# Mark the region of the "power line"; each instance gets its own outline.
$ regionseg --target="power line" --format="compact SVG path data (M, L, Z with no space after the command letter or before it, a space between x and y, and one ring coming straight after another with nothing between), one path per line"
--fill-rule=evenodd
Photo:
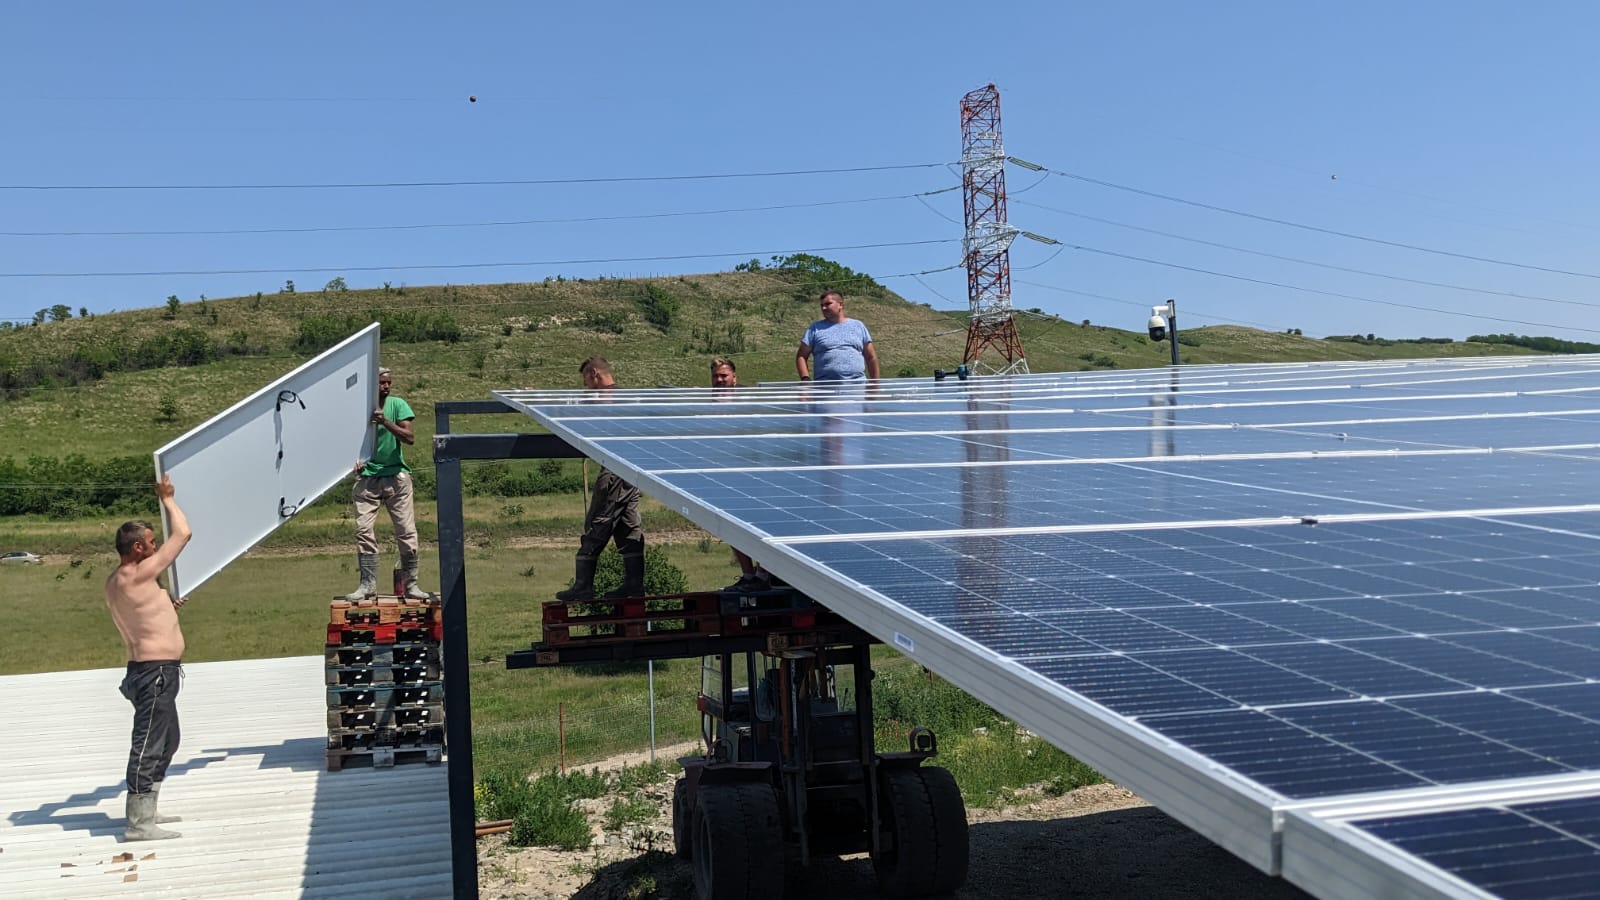
M454 270L646 262L677 261L696 259L751 257L773 254L783 255L956 243L956 237L924 240L850 245L840 245L800 249L772 249L612 258L598 258L441 264L414 264L355 266L333 266L196 270L0 273L0 278L84 278L117 277L194 276L254 274L279 274Z
M1216 271L1069 243L1065 245L1073 249L1131 261L1261 285L1354 301L1460 317L1558 330L1579 331L1600 334L1600 329L1588 328L1500 317L1406 303L1325 290Z
M1461 253L1379 238L1257 214L1138 188L1046 167L1038 167L1053 174L1094 185L1258 221L1375 244L1453 258L1542 272L1595 279L1600 279L1600 274L1569 270Z
M1331 270L1413 284L1497 296L1587 307L1593 307L1600 304L1578 300L1554 298L1508 291L1502 291L1376 272L1236 246L1228 244L1116 221L1027 201L1015 201L1020 204L1098 223L1226 250Z
M1093 298L1145 309L1149 308L1150 304L1148 300L1140 301L1023 280L1017 280L1015 283L1057 292ZM1183 316L1207 319L1226 324L1243 324L1271 331L1282 331L1282 326L1244 320L1233 317L1218 316L1194 311L1191 304L1186 303Z
M644 176L604 176L571 178L458 180L391 182L296 183L164 184L46 184L42 185L0 184L0 190L13 191L138 191L277 190L364 189L505 186L524 186L647 183L741 179L863 173L943 167L947 162L816 169Z
M825 207L906 199L919 199L959 189L959 184L949 187L921 192L852 199L707 210L695 210L619 215L455 223L431 223L365 226L324 226L218 229L74 231L0 231L0 236L15 237L108 237L131 236L193 236L365 232L466 228L486 228L554 224L570 224L701 216Z

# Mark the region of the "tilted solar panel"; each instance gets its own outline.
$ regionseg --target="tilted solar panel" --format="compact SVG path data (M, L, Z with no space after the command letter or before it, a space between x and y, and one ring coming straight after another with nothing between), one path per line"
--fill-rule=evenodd
M1586 490L1600 472L1600 358L1562 357L1207 367L945 381L788 385L714 391L500 392L496 394L809 594L1258 866L1330 897L1381 889L1537 893L1541 882L1465 874L1416 836L1463 795L1501 815L1496 793L1547 785L1600 789L1600 506ZM1355 838L1285 841L1285 821L1334 828L1322 810L1405 797L1404 825L1336 823ZM1334 876L1349 853L1378 872L1374 884ZM1478 847L1462 846L1516 867L1516 851Z

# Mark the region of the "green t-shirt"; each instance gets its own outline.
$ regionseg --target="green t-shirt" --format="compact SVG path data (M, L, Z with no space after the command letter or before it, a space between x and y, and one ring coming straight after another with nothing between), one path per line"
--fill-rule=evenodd
M377 432L373 454L362 470L362 477L386 477L410 471L403 456L402 446L396 436L382 425L373 425ZM393 423L415 419L415 414L406 401L391 394L384 402L384 416Z

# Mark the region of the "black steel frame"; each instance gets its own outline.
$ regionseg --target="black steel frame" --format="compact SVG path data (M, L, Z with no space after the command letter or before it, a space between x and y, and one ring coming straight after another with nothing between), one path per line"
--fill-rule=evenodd
M448 401L435 404L435 434L433 452L437 484L437 510L447 746L449 751L448 785L453 894L457 900L478 899L470 684L461 461L539 458L576 458L584 455L553 434L451 434L452 415L502 414L516 411L498 400L482 401Z

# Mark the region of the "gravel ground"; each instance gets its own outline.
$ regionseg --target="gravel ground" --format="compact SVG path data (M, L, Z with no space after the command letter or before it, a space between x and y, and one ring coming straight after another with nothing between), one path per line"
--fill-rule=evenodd
M1257 898L1287 900L1308 896L1280 879L1268 877L1117 786L1105 783L999 810L969 810L971 859L968 883L954 895L957 900L1013 900L1017 898ZM594 849L571 852L509 847L503 834L480 839L480 895L488 900L639 900L692 897L690 868L671 856L670 800L671 778L650 789L663 811L657 820L621 835L598 835ZM879 897L869 858L863 855L818 862L808 869L789 873L784 896L788 900ZM610 801L588 801L595 820Z

